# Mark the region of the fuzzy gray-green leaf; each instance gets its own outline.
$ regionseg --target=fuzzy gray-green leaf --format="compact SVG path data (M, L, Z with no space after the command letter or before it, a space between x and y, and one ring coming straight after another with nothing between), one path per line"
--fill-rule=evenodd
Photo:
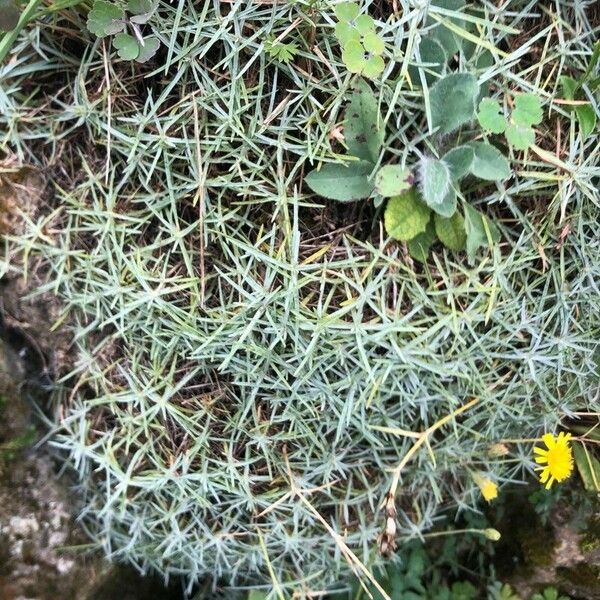
M443 161L426 157L421 160L419 167L419 181L421 193L426 204L433 208L433 207L442 203L451 187L451 177L450 170L447 164Z
M444 155L442 159L449 167L452 179L457 180L465 176L470 171L474 158L474 151L470 146L464 145L454 148Z
M454 73L442 78L431 88L429 95L431 110L432 127L442 134L450 133L465 123L473 120L476 108L476 103L479 92L479 86L476 79L473 75L465 73Z
M510 164L504 155L494 146L485 142L478 141L469 143L474 153L474 159L471 168L472 174L481 179L491 181L496 181L508 178L511 174Z

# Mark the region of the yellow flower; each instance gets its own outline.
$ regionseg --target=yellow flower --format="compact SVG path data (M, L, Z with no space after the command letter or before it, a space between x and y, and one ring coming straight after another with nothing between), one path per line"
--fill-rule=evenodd
M473 474L474 481L480 489L482 495L486 501L490 502L495 499L498 495L498 488L496 484L490 479L478 473Z
M541 471L540 476L541 483L545 484L546 489L550 489L554 481L560 482L566 479L571 475L573 468L573 460L572 451L569 442L572 434L568 433L560 432L556 438L551 434L546 434L541 438L548 449L534 447L534 453L538 455L535 459L536 463L546 466L537 467L536 470Z

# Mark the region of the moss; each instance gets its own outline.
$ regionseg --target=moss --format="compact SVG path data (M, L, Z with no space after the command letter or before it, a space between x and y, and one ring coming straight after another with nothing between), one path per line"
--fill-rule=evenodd
M597 517L590 520L587 525L585 532L581 536L579 544L580 549L584 554L588 554L600 548L600 518Z

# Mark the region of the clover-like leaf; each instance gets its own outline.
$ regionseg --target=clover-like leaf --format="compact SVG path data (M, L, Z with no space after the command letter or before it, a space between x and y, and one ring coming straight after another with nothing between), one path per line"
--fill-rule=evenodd
M524 127L532 126L541 123L543 116L542 106L539 98L535 94L527 93L515 95L514 107L512 114L512 119L515 124Z
M103 37L117 33L124 30L125 26L125 13L120 6L104 0L95 0L92 9L88 14L87 27L89 31L99 37Z
M139 4L138 9L139 12L130 10L130 12L134 12L136 13L129 18L134 23L138 24L142 24L147 23L156 11L158 7L158 2L149 0L136 0ZM130 1L127 5L131 5ZM138 6L135 3L134 6ZM145 10L140 10L143 8Z
M139 53L135 60L139 63L145 63L155 55L158 50L160 46L160 41L156 37L152 36L147 37L143 38L144 43L139 45Z
M325 198L345 202L368 198L374 189L374 184L369 178L374 166L365 160L348 164L325 164L318 170L311 171L305 178L305 182L311 190Z
M386 165L379 169L375 178L375 187L378 193L385 197L391 197L400 194L411 187L411 175L410 170L398 165Z
M466 235L464 219L457 210L451 217L447 218L436 214L434 217L435 232L442 243L451 250L456 251L460 251L464 249L466 244Z
M138 41L132 36L126 33L121 33L116 35L113 41L114 46L118 51L119 57L125 60L131 60L137 58L140 53L140 47Z
M455 73L446 76L438 81L430 90L429 95L431 110L432 127L438 129L438 133L445 134L455 130L463 124L472 120L475 114L476 102L479 92L479 86L476 79L473 75L465 73Z
M481 213L468 204L465 204L464 224L466 233L466 245L467 255L470 261L472 261L478 248L483 247L487 247L494 243L497 243L500 239L500 233L494 223Z
M516 149L521 150L526 150L535 143L535 131L530 127L511 123L506 129L505 133L508 143Z
M435 231L432 219L430 219L426 227L425 231L418 234L407 243L408 250L410 255L413 259L423 263L427 260L430 249L436 239Z
M443 202L451 187L451 176L449 167L445 162L433 158L425 157L420 161L419 168L419 179L420 189L423 199L428 206L433 207Z
M362 70L362 74L366 77L371 79L375 79L383 72L385 68L385 64L384 59L380 56L376 55L372 55L366 59Z
M387 233L394 239L401 241L407 241L412 239L420 233L425 231L427 225L430 219L430 210L419 198L417 190L414 187L399 195L392 197L388 202L385 211L384 218L384 222Z
M335 12L336 16L339 21L349 22L355 19L359 14L359 7L357 3L351 2L343 2L335 6Z
M442 159L449 167L451 176L453 180L457 180L465 176L471 169L474 158L474 152L472 147L465 145L454 148L444 155Z
M348 70L352 73L361 73L365 67L366 61L364 48L360 42L354 40L350 40L345 45L342 52L342 59Z
M495 181L508 178L511 174L511 170L508 161L497 148L485 142L477 141L468 144L473 149L474 157L471 167L472 174L481 179L491 181Z
M335 33L336 37L340 43L344 47L349 41L355 41L360 43L360 34L356 28L351 24L347 22L343 21L339 21L335 26Z
M354 21L355 26L361 35L366 35L367 33L371 33L375 31L375 23L372 17L366 14L364 14L357 17Z
M18 24L20 16L20 12L14 0L0 0L0 31L10 31L16 28Z
M379 112L377 99L367 82L359 80L345 113L344 124L344 136L350 153L358 158L375 163L379 157L384 138L384 131Z
M503 133L506 129L507 125L507 121L498 102L490 98L483 98L479 106L479 110L477 116L479 122L482 128L496 134Z
M385 45L382 39L373 31L368 31L370 32L365 33L362 41L365 49L368 52L375 55L381 55L385 49Z

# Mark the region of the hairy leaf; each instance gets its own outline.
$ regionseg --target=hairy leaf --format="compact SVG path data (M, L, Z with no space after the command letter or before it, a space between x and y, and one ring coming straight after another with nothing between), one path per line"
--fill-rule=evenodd
M377 162L384 138L384 132L379 113L377 99L368 84L363 80L359 80L356 88L353 92L350 102L345 112L344 127L344 133L349 153L361 159L373 162Z
M511 174L511 170L508 161L497 148L485 142L476 141L469 144L474 153L474 159L471 168L472 174L481 179L492 181L500 180L508 178Z
M442 161L448 165L452 179L457 180L465 176L470 171L474 158L474 152L472 147L465 145L454 148L444 155Z
M441 75L444 71L448 61L448 57L442 45L435 38L429 37L425 37L420 41L419 48L420 62L428 65L420 68L413 65L409 66L409 74L414 84L421 85L421 80L419 74L423 69L425 79L428 84L431 84L438 79L435 74Z
M313 170L306 176L305 180L310 189L316 193L326 198L344 202L368 198L374 189L374 183L368 179L373 167L371 163L361 161L351 163L347 165L339 164L324 164L320 170Z
M419 180L421 193L426 204L433 207L442 203L451 187L451 176L449 166L443 161L426 157L421 160L419 167Z
M446 76L438 81L431 89L429 94L431 109L432 127L442 134L449 133L463 124L472 120L475 114L476 102L479 92L479 86L475 77L466 73L455 73Z
M419 198L417 190L414 187L399 195L392 197L388 202L385 210L384 219L385 227L388 234L394 239L401 241L407 241L412 239L425 230L431 214L430 210Z

